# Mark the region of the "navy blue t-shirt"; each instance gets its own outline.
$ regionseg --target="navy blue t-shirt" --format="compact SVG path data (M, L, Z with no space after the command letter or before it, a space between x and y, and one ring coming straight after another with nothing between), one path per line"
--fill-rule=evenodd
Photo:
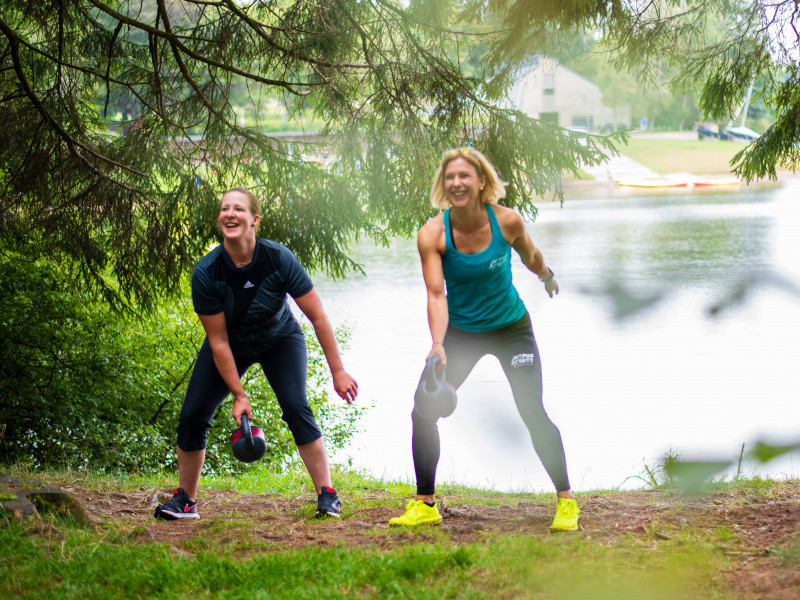
M200 315L211 315L224 312L230 344L235 354L242 356L256 356L271 347L277 339L300 328L288 305L286 296L299 297L311 291L313 284L308 274L291 251L280 243L256 237L256 245L251 263L241 269L236 267L221 244L202 258L195 268L192 279L192 298L195 312Z

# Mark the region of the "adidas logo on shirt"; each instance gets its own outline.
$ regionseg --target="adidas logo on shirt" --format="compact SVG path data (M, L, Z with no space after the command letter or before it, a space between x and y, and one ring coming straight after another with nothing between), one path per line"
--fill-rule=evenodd
M253 283L252 284L249 280L244 284L243 289L247 289L255 287Z

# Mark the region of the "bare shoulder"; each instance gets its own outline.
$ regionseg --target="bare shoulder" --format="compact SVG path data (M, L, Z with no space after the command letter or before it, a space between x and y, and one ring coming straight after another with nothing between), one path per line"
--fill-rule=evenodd
M525 224L523 218L516 210L498 205L493 205L494 211L499 224L506 238L512 240L525 233Z
M444 224L443 213L434 217L419 229L417 236L417 243L420 250L427 247L438 247L440 239L443 240L444 234Z

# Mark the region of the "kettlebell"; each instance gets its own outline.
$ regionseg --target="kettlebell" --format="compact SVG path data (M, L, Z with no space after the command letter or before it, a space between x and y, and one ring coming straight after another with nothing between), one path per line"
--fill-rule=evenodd
M437 354L428 358L415 394L415 411L424 418L433 419L447 417L453 413L457 403L456 392L452 385L446 381L446 375L443 369L439 374L436 367L440 364L441 360Z
M266 443L264 434L260 428L251 425L246 414L241 415L241 427L237 428L231 435L231 441L232 451L235 458L240 461L249 463L254 462L262 458L266 450Z

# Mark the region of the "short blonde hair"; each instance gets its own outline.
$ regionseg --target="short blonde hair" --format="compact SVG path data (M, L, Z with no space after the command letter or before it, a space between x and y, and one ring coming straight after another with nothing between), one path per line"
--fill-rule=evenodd
M474 167L479 177L485 177L485 187L480 193L480 200L487 204L496 204L499 199L505 197L507 183L501 180L492 164L480 151L470 147L463 148L450 150L443 155L433 181L430 193L430 201L433 208L445 209L450 208L452 204L446 191L444 181L445 171L449 163L461 157Z
M237 192L243 194L248 200L248 207L251 213L251 214L261 216L261 211L260 202L254 193L248 189L242 186L238 186L227 190L222 195L222 199L227 194L231 192ZM260 219L255 225L255 232L257 235L260 223Z

